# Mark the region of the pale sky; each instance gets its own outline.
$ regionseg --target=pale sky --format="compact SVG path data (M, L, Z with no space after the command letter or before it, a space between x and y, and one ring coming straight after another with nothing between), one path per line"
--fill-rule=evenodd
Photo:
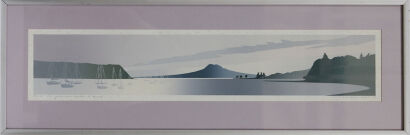
M358 57L360 54L375 53L375 35L34 35L34 60L76 62L102 64L119 64L123 66L131 76L143 76L164 75L185 73L195 71L203 68L209 64L218 64L228 69L241 72L254 74L258 72L264 72L268 74L287 72L306 69L310 68L315 60L322 57L323 53L326 52L330 58L337 56L352 55Z

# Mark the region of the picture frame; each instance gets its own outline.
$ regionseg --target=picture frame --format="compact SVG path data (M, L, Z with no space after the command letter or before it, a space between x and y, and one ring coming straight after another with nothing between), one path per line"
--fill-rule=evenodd
M1 34L0 38L1 42L1 50L0 54L1 64L0 84L1 90L0 102L1 114L0 121L1 133L7 135L13 135L17 134L21 135L42 134L63 134L88 134L92 135L111 134L191 134L197 135L208 134L229 135L238 134L258 134L262 135L281 134L302 135L309 134L326 135L324 134L347 135L385 134L400 135L410 134L410 92L407 92L410 87L410 64L410 42L409 38L410 32L410 9L409 11L410 3L405 0L294 0L290 1L272 0L259 0L255 1L247 0L225 0L221 1L211 0L198 0L194 1L186 0L177 0L173 1L159 0L144 1L130 0L121 0L117 1L111 0L106 1L92 0L83 0L79 1L73 0L58 1L58 0L49 1L11 0L3 0L1 3ZM404 88L403 93L403 115L403 130L73 130L51 129L8 129L6 125L6 69L6 53L5 49L6 45L6 7L14 5L96 5L189 5L271 5L382 5L401 5L403 10L402 15L403 27L402 31L403 37L403 69L404 70L403 81Z
M28 101L35 101L303 101L381 101L381 30L134 30L130 29L126 30L113 29L105 30L35 29L29 29L28 68ZM331 79L310 74L311 78L324 78L316 80L301 82L309 70L293 71L293 77L267 75L263 72L252 74L253 71L264 70L275 72L282 70L287 71L299 63L289 64L276 59L271 55L285 51L274 47L281 46L299 46L293 48L305 48L302 57L290 52L288 57L294 61L309 57L316 59L318 50L325 52L322 57L323 65L327 62L344 67L343 73L335 66L328 65L329 69L334 69L326 75L337 74ZM98 38L98 41L119 42L117 38L130 41L117 45L99 43L99 53L91 54L78 52L66 53L69 49L76 50L87 50L87 46L95 45L90 39ZM171 50L163 51L157 48L166 47L165 44L171 46L178 46L178 48L186 48L190 46L197 46L191 51L199 53L191 54L183 54L189 50L185 49L176 56L169 57ZM151 55L152 53L145 54L132 51L127 53L123 48L130 50L140 50L145 49L146 52L163 52L156 55L157 59L147 62L141 62L134 64L137 60L142 61L149 59L138 55ZM261 42L274 39L275 37L283 40L260 45L246 46L239 46L252 39ZM107 59L89 59L96 55L116 59L107 65L94 63ZM218 50L209 51L208 46L197 43L199 41L205 43L214 41ZM245 55L250 59L261 62L250 62L246 60L230 63ZM176 72L168 68L172 66L176 69L182 65L188 70ZM229 66L234 68L236 64L252 66L246 68L236 67L236 71L231 70ZM231 87L214 87L209 89L205 84L209 84L213 86L222 86L229 83ZM277 63L290 66L283 69L279 68L275 69ZM310 40L298 41L292 41L294 37L307 38ZM57 52L61 51L58 55L40 52L45 50ZM67 43L71 42L71 46L63 44L48 43L57 40L62 43ZM83 56L80 58L68 58L74 53ZM115 63L123 60L121 65L110 67L111 63ZM364 89L369 89L361 94L353 94ZM247 38L237 44L238 37ZM234 44L238 46L226 48L226 44ZM315 45L317 38L322 38L319 45ZM315 64L311 69L319 69L319 64ZM191 43L180 44L180 39ZM217 44L220 40L233 43L227 43ZM121 56L114 56L115 52L121 52ZM328 58L327 54L337 55L332 58ZM166 67L157 64L165 61ZM366 46L362 48L351 49L357 46ZM255 56L263 54L265 59ZM262 62L266 66L255 66ZM167 43L159 43L162 38ZM301 68L311 68L310 64ZM100 78L95 78L99 70ZM247 70L244 74L238 70ZM168 75L182 72L184 74ZM354 41L354 43L344 42L342 41ZM265 69L257 69L262 67L270 67ZM63 87L65 83L71 87ZM351 56L336 56L347 54ZM266 86L261 89L258 85ZM58 49L62 47L67 47L67 49ZM115 47L107 50L103 48ZM64 63L64 59L71 59ZM69 42L64 38L70 38ZM203 68L197 71L197 67ZM298 86L304 85L302 89ZM173 41L177 37L178 41ZM322 71L327 69L322 67ZM287 74L292 74L290 70ZM115 94L110 92L115 90ZM219 57L215 58L216 53ZM135 59L127 59L131 57ZM282 86L279 90L278 86Z

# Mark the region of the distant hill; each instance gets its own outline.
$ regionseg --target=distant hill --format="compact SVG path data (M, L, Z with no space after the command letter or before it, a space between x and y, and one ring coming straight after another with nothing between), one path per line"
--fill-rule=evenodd
M290 72L284 73L278 73L272 74L268 76L265 77L265 79L303 79L303 77L307 75L309 71L309 69L305 70L303 70Z
M240 75L244 76L246 75L249 77L255 77L255 75L237 72L226 69L219 65L215 64L209 64L204 68L200 70L188 73L172 75L156 76L148 77L151 78L235 78L235 76Z
M349 55L345 56L341 56L330 59L328 57L325 53L321 59L317 59L313 64L308 74L304 77L305 81L312 82L323 82L342 83L355 84L368 86L373 90L375 86L375 54L371 55L363 56L362 55L358 58Z
M35 60L34 63L34 78L71 78L92 79L96 79L97 69L98 64L83 63L61 62L55 62L39 61ZM102 65L104 69L104 75L103 79L112 79L112 73L114 68L116 75L115 79L119 77L119 71L121 68L122 75L122 79L132 79L128 73L126 72L122 66L118 65L108 64L110 65Z

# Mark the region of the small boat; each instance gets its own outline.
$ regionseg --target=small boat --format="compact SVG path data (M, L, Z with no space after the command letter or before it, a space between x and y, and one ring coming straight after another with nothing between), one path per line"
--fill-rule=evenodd
M75 63L74 72L75 77L73 77L77 80L73 80L72 83L75 84L82 84L82 82L77 79L81 79L80 78L79 66L78 63Z
M71 83L64 83L60 85L62 86L60 87L65 88L71 88L75 86Z
M101 66L103 65L97 65L96 78L96 84L104 84L104 81L101 79L103 79L105 75L103 70L105 69Z
M113 67L112 72L112 77L111 78L113 82L111 85L113 86L117 86L116 80L117 78L116 79L117 75L116 77L115 67Z
M67 63L64 63L63 69L63 73L64 79L65 77L64 84L63 82L60 86L63 88L70 88L74 87L74 84L73 86L72 81L68 80L68 75L69 75L68 71L68 67Z
M48 81L47 80L47 85L57 85L61 83L57 80L52 79Z
M122 78L122 70L120 67L119 72L118 78L121 80L119 80L119 84L118 89L123 89Z
M96 82L98 90L99 89L106 89L107 87L106 85L105 87L104 76L105 78L105 73L103 65L98 65L97 68L96 79L97 77L97 82Z
M54 78L55 67L54 69L54 63L51 62L48 67L49 76L50 80L46 82L48 86L49 85L56 85L60 84L60 81L58 79Z

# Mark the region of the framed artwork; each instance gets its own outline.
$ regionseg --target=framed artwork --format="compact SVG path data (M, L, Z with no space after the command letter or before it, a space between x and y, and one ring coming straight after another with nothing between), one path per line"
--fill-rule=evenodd
M347 0L255 1L210 1L200 0L193 2L188 0L176 1L138 1L128 0L106 1L84 0L51 1L3 0L1 8L0 103L1 113L0 126L4 135L67 134L204 134L232 135L237 134L331 134L350 135L375 134L409 134L408 74L409 18L408 1L366 0L351 1Z
M312 100L323 101L381 101L381 30L375 30L66 30L44 29L29 29L29 64L29 79L28 100L81 100L156 101L251 101L308 101Z

